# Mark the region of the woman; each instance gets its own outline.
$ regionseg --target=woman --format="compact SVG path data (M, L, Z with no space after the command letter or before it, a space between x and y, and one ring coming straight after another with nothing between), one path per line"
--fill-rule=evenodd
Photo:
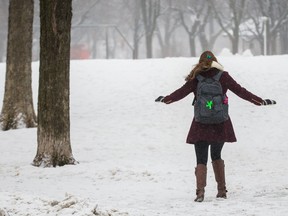
M194 116L186 141L189 144L194 144L197 162L197 165L195 169L196 181L196 199L193 201L202 202L204 199L207 172L208 150L210 145L210 153L218 191L216 198L227 198L225 177L224 162L221 157L221 152L225 142L236 142L236 139L230 118L228 115L228 119L221 123L217 124L204 124L196 121ZM258 106L265 105L276 104L275 101L267 99L264 100L248 91L237 83L227 72L223 71L223 67L217 60L213 53L209 51L205 51L201 55L198 63L186 78L186 82L183 86L166 97L160 96L154 101L158 102L162 102L169 104L180 100L189 94L193 92L196 98L198 80L199 75L205 78L213 78L217 73L221 72L222 74L219 80L222 87L223 95L225 96L228 89L230 90L241 98L250 102ZM223 103L228 103L228 98L223 99Z

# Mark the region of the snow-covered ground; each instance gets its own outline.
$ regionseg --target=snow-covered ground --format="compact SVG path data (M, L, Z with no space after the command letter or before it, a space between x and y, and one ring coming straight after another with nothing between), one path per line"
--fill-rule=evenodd
M232 77L249 90L260 97L277 100L277 105L259 107L241 99L229 92L230 113L238 141L237 143L228 143L224 146L223 155L226 165L226 175L228 194L228 200L216 200L216 186L211 164L208 165L208 182L204 203L195 203L195 179L194 172L195 162L194 145L184 144L193 115L192 94L177 103L169 105L153 102L158 95L167 95L184 84L184 78L199 58L174 58L143 60L95 60L71 62L71 141L74 158L79 161L78 165L53 168L38 168L31 165L37 148L36 129L23 129L0 132L0 214L26 216L53 215L71 215L82 216L86 215L137 216L186 216L191 215L204 216L253 216L286 216L288 212L288 168L287 164L288 154L287 139L288 101L287 97L288 87L288 55L263 57L239 56L217 57ZM33 84L35 109L37 110L38 63L33 63ZM0 64L0 110L2 106L5 74L5 64Z

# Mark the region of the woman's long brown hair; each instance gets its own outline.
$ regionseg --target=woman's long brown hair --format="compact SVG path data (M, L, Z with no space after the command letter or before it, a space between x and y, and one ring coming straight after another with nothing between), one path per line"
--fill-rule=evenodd
M185 79L186 81L193 80L197 75L203 71L210 69L211 67L212 62L214 61L218 62L217 59L211 51L206 51L201 54L198 64L196 65Z

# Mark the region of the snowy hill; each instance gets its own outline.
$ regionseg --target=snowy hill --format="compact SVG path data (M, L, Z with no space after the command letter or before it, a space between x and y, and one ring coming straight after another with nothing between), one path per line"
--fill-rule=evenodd
M216 186L211 163L208 164L208 175L205 199L203 203L195 203L195 178L194 173L195 161L194 146L184 143L193 117L192 94L177 103L169 105L155 103L154 99L160 95L167 95L184 84L184 79L198 59L194 58L176 58L141 60L95 60L71 62L71 141L74 158L79 161L78 165L44 169L31 166L37 148L36 129L23 129L4 132L0 132L0 209L11 216L18 215L73 215L82 216L86 215L165 216L186 216L191 215L228 216L261 216L265 215L286 216L288 211L288 169L286 165L288 153L286 133L288 128L287 124L288 56L253 57L236 56L226 57L218 57L219 61L235 80L250 91L263 98L276 99L277 106L259 107L241 99L229 91L230 114L238 142L225 144L222 155L226 165L226 175L228 194L228 199L223 201L216 200ZM37 104L38 69L40 63L33 63L33 88L35 108ZM0 64L0 110L2 106L5 78L5 64Z

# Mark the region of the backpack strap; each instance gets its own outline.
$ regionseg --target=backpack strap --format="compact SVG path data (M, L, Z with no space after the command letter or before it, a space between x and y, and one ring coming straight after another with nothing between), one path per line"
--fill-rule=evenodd
M223 71L219 71L213 78L215 80L219 81L223 73Z
M197 82L201 82L206 78L201 75L199 73L196 77L196 79L199 81ZM192 104L192 106L194 106L196 102L196 96L195 94ZM198 84L199 84L200 83L198 83Z
M200 80L200 82L204 80L206 78L201 75L199 73L196 77L199 82Z

